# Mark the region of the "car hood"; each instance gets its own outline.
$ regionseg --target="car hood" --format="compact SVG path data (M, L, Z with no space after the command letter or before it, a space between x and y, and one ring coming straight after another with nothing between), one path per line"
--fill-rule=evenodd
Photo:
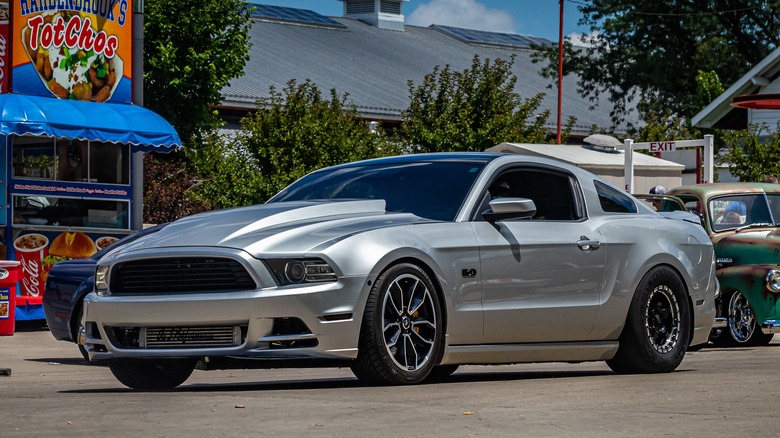
M219 246L245 250L254 256L271 253L304 253L310 250L321 249L343 239L372 229L419 223L434 222L408 213L385 213L385 200L364 200L360 201L302 201L274 203L198 214L171 223L157 233L127 245L121 252L134 251L145 249L196 246Z
M732 263L736 265L763 264L780 264L780 229L774 228L763 228L752 230L725 234L719 237L714 237L715 250L716 256L720 259L731 259Z
M90 256L89 258L64 260L56 263L52 265L49 271L49 277L87 277L94 274L95 267L97 260Z

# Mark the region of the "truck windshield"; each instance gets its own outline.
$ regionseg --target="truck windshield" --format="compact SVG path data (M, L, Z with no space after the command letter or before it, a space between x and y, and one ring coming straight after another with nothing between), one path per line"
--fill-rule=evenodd
M758 194L740 195L732 195L715 198L709 201L709 209L711 222L713 231L719 231L749 226L753 224L775 224L773 215L767 202L767 197L762 193ZM779 198L774 201L780 201Z

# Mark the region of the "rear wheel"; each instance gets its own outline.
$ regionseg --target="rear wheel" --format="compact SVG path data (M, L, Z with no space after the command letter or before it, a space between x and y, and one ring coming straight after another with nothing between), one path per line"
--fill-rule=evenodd
M412 384L422 382L433 370L442 348L443 339L442 319L439 298L432 282L426 273L416 265L404 263L393 266L379 276L369 295L362 325L357 359L352 364L352 371L363 383L378 385Z
M195 367L197 360L193 359L140 360L116 359L109 362L109 367L113 375L123 384L133 389L146 390L163 390L172 389L180 385L189 378Z
M691 325L690 310L684 285L675 271L665 266L659 266L647 273L640 283L630 306L626 324L620 337L618 351L613 359L606 361L609 367L617 373L652 373L673 371L682 361L688 346Z

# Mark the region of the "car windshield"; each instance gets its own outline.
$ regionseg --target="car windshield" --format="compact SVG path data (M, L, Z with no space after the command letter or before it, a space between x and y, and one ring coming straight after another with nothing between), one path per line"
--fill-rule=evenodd
M484 167L484 163L468 162L441 162L388 163L327 169L306 176L289 186L268 202L332 199L382 199L386 201L386 211L391 212L408 212L426 218L447 221L453 221L472 185Z
M762 193L757 194L733 195L714 198L709 201L710 218L713 231L719 231L762 224L775 224L780 210L780 196L766 196Z

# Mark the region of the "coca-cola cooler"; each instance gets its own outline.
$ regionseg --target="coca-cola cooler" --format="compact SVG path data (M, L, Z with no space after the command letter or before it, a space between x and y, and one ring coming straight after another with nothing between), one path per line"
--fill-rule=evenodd
M0 260L0 336L13 335L15 330L15 309L16 287L20 262Z
M57 263L65 260L87 258L97 253L101 249L127 235L130 231L112 230L82 229L78 231L71 229L57 229L60 227L48 226L32 227L28 225L22 228L18 227L13 228L12 243L7 250L10 258L17 260L19 265L18 286L16 301L16 320L32 320L45 318L42 305L46 287L46 281L50 270Z

